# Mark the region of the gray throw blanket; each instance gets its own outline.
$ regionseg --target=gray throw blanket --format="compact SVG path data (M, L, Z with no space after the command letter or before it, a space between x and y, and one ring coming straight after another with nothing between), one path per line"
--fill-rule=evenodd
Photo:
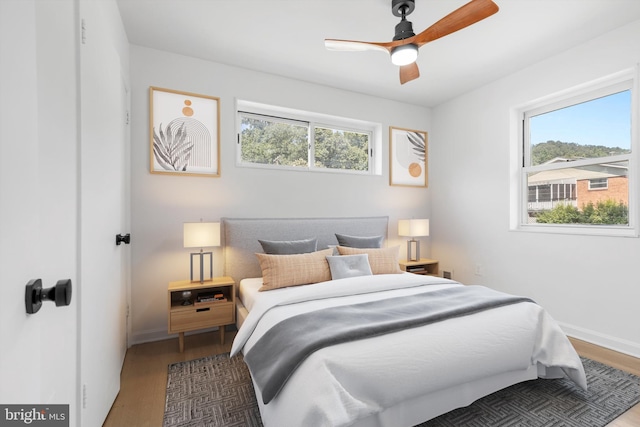
M528 298L510 295L480 286L458 286L435 291L351 305L326 308L291 317L275 325L261 337L246 355L244 359L262 393L263 402L267 404L274 398L298 366L315 351L328 346L385 334L474 313L496 307L523 302L534 302Z

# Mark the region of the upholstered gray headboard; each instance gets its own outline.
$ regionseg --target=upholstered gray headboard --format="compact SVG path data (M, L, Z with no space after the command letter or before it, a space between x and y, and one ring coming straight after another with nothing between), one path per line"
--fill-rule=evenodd
M224 252L224 265L225 275L230 276L238 283L242 278L261 277L262 273L255 253L263 252L258 240L297 240L316 237L319 251L337 243L335 233L357 236L384 236L385 243L388 235L388 217L301 218L222 218L221 223Z

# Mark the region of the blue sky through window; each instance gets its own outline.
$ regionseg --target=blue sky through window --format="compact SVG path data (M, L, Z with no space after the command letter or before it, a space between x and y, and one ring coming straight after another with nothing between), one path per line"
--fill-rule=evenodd
M542 142L551 141L573 142L582 145L600 145L610 147L617 147L630 150L631 146L631 90L621 92L539 115L530 118L530 138L531 144L537 144Z

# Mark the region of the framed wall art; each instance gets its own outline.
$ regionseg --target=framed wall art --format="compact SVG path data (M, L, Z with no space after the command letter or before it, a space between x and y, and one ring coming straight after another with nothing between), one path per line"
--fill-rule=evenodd
M220 113L219 98L215 97L155 87L150 87L150 172L157 174L170 174L215 177L220 176Z
M428 187L428 167L427 132L393 127L389 127L390 167L390 185L421 187Z

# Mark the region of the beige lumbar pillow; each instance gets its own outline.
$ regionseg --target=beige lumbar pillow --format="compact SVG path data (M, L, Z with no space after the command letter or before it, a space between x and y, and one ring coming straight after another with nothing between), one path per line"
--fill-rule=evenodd
M355 248L339 246L337 248L340 255L346 255L367 254L372 273L374 274L390 274L403 273L399 266L399 246L388 248Z
M333 249L329 248L324 250L310 253L289 255L275 255L256 253L262 270L263 280L263 285L258 291L263 291L292 286L316 283L331 280L331 273L326 257L332 255Z

